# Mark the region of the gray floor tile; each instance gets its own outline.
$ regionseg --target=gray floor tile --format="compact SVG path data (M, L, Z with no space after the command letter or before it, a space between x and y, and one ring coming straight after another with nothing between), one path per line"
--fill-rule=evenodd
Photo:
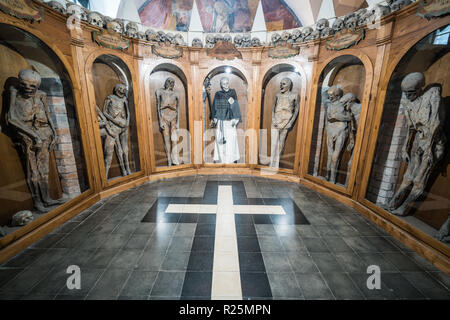
M404 299L423 299L426 297L422 293L417 290L410 282L399 273L382 273L381 276L382 283L386 285L388 289L394 293L397 298Z
M161 267L161 270L168 271L183 271L187 270L187 268L189 260L190 252L181 252L173 251L167 253Z
M75 289L69 289L66 284L62 288L58 293L57 297L61 295L66 299L69 299L69 297L75 297L76 300L80 297L85 297L97 282L102 274L105 272L105 269L101 269L81 268L81 288L79 289L73 288Z
M131 272L132 271L120 269L107 269L102 275L98 281L89 293L86 299L104 299L108 300L117 298L119 294L126 282Z
M150 294L157 276L158 272L153 272L139 271L135 270L131 275L126 284L119 295L124 296L132 297L136 296L144 296L148 297Z
M319 269L322 273L331 273L344 272L344 271L333 255L329 253L311 253L311 256L313 260Z
M109 265L109 268L120 269L133 269L137 267L137 262L143 252L142 250L136 250L129 249L125 250L120 250L114 257Z
M179 297L181 294L183 284L185 276L185 272L159 272L155 283L151 292L151 296L166 297Z
M309 254L308 253L296 252L288 252L287 254L292 268L295 273L302 273L306 274L311 273L317 273L320 271L319 270Z
M300 274L296 273L296 277L299 285L303 294L307 300L330 299L334 299L334 297L330 290L328 286L320 274Z
M270 287L272 292L272 296L277 297L281 299L288 298L302 299L304 297L299 286L298 286L295 274L291 272L287 273L274 273L268 272L267 274L269 281Z
M3 293L13 293L26 294L50 272L50 269L43 268L37 267L39 268L30 268L26 269L10 281L5 284L0 290L1 294L0 295L3 295Z
M289 260L286 254L285 253L263 252L262 254L264 262L266 269L267 272L292 272L292 271Z
M283 251L283 247L278 237L276 236L258 236L259 245L261 250L261 252L278 252Z
M396 266L398 270L403 271L424 271L417 264L412 261L409 257L402 253L384 253L382 254L385 259L389 261Z
M396 297L392 290L390 290L381 280L381 285L380 289L368 289L367 282L370 275L366 273L350 273L349 275L352 279L354 283L364 295L366 299L373 300L387 300L385 299L391 300L396 299Z
M323 273L323 277L324 277L330 289L334 295L338 299L344 299L361 300L365 298L360 291L355 285L348 275L344 273Z
M402 273L403 277L404 277L427 298L433 299L450 300L450 291L426 273L422 272L406 272Z

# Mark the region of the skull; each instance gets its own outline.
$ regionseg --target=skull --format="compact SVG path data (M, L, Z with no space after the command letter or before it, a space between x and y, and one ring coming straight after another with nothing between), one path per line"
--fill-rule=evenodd
M287 41L291 38L291 34L289 32L285 31L281 34L281 40L283 41Z
M223 36L220 34L216 34L215 33L214 38L215 43L216 43L223 40Z
M420 95L421 90L425 85L425 77L423 73L419 72L415 72L407 75L403 80L401 84L401 88L405 95L408 100L413 101L417 99Z
M137 23L133 22L129 22L126 26L126 34L129 38L130 37L136 38L137 36L138 31L138 27Z
M162 31L158 31L157 34L157 41L160 42L165 42L167 38L165 33Z
M358 20L356 16L354 16L346 20L345 25L347 29L352 29L356 28Z
M391 10L389 6L385 6L378 4L371 10L372 14L371 18L380 18L387 15L391 12Z
M357 26L362 26L368 23L368 22L372 16L372 12L370 11L366 11L365 13L360 16L359 16L357 24L359 25Z
M169 43L174 44L175 42L175 38L173 34L171 33L167 33L166 36L166 41L169 41Z
M281 40L281 38L280 34L276 33L273 33L271 37L271 44L274 45L278 44Z
M321 38L325 38L328 37L334 33L333 29L331 27L328 27L324 28L321 32Z
M206 43L213 44L215 44L215 39L214 35L208 34L206 37Z
M120 26L117 28L117 32L115 29L115 32L123 34L125 30L125 23L123 19L114 19L113 22L115 22Z
M251 40L252 47L259 47L261 46L261 42L259 38L255 37Z
M47 4L53 9L58 12L62 14L66 14L66 9L62 4L57 1L49 1Z
M327 91L329 100L332 102L335 102L342 98L343 94L343 93L342 89L336 86L331 86Z
M194 38L192 41L192 47L201 48L203 47L203 44L201 39L199 38Z
M391 10L391 12L394 12L399 10L408 5L412 3L412 1L408 0L387 0L387 2Z
M107 29L107 25L114 20L111 17L107 16L103 16L103 21L104 23L103 28Z
M174 38L175 44L183 46L185 45L185 42L183 36L179 33L177 33Z
M247 33L246 32L243 36L242 45L244 47L250 47L251 45L251 34Z
M36 72L32 70L28 69L24 69L19 72L18 76L19 80L19 90L22 96L26 98L28 98L34 96L39 87L41 82L41 78L39 74Z
M340 30L344 29L344 21L340 18L336 18L336 20L334 22L332 27L335 32L342 31Z
M114 21L109 22L107 25L107 29L116 33L120 33L122 31L122 27L121 26L118 22L113 20Z
M236 47L241 47L243 39L242 35L236 35L234 38L234 43Z
M306 39L313 31L314 30L310 27L306 27L302 29L302 33L301 38L302 41L306 40Z
M301 30L299 29L294 29L292 33L291 37L294 41L298 39L300 36L301 38Z
M321 34L319 30L315 30L311 32L310 35L309 35L304 39L307 41L315 40L320 38Z
M89 12L88 17L88 23L94 26L101 28L103 28L103 18L101 14L97 12Z
M138 31L137 34L137 38L141 40L147 40L147 38L146 34L142 31Z
M367 13L369 11L365 8L363 8L355 12L357 18L359 19Z
M316 24L316 30L318 30L322 32L325 28L329 27L329 21L326 19L319 19Z
M31 211L25 210L24 211L20 211L15 214L12 216L11 225L12 227L23 226L27 225L28 224L32 221L33 221L34 217Z
M224 34L223 41L226 42L232 42L232 38L230 34L226 34L225 36Z
M67 14L71 16L75 16L75 17L84 21L87 21L87 13L86 9L76 4L71 4L67 3Z
M156 42L158 41L158 37L157 33L153 30L151 29L147 29L145 33L147 40L150 41Z

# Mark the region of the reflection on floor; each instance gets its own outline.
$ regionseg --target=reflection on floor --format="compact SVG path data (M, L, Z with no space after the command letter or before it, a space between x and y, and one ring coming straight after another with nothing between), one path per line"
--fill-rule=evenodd
M241 176L195 176L151 183L127 191L96 204L0 267L0 299L450 299L450 278L350 208L320 194L299 185L267 179ZM81 268L81 290L68 290L66 268L72 264ZM381 290L367 289L367 268L370 264L381 268Z

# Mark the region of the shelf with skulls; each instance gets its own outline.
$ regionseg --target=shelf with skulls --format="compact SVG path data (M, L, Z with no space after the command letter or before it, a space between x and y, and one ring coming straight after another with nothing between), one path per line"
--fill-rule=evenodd
M197 37L192 40L191 46L197 48L213 48L217 42L221 41L226 42L233 42L237 48L243 48L267 46L274 46L283 42L292 43L303 43L331 36L344 29L352 29L373 24L376 20L399 10L415 2L411 0L389 0L383 1L369 9L364 8L341 17L336 17L331 25L329 19L319 19L314 26L310 26L277 32L269 33L270 41L266 42L256 37L252 37L251 33L235 34L204 33L204 37L205 41ZM114 22L114 31L129 37L159 43L168 43L181 46L190 46L186 42L187 36L187 32L181 32L173 33L144 27L139 23L128 21L124 19L115 19L87 9L71 2L66 2L66 7L57 1L41 1L59 13L70 16L75 16L81 20L97 27L106 29L107 23ZM380 4L385 2L387 5Z

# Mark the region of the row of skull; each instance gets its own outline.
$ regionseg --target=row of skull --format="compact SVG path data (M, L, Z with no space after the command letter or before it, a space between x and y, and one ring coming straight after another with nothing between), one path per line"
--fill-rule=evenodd
M378 19L391 13L397 11L413 2L410 0L387 0L387 6L379 4L369 10L364 8L346 15L346 16L336 18L331 26L328 19L319 19L316 24L314 29L311 27L298 28L291 32L285 31L281 34L277 33L273 33L271 37L271 45L275 45L282 42L293 43L299 43L328 37L344 29L353 29L373 23Z
M277 33L273 33L271 37L271 45L275 45L282 42L293 43L300 43L330 36L346 28L352 29L372 23L377 19L393 12L397 11L413 2L412 0L387 0L387 6L379 4L370 10L366 9L361 9L342 17L336 18L331 26L327 19L321 19L316 22L315 29L308 27L295 29L291 32L285 31L281 34ZM126 23L124 19L113 19L96 12L88 10L74 3L67 3L66 7L57 1L50 1L45 3L55 10L66 15L74 16L96 27L111 29L115 32L134 38L163 43L167 42L178 45L186 45L183 36L180 34L165 33L164 31L156 31L149 29L144 32L139 30L138 24L134 22L130 22ZM264 46L264 43L257 37L252 38L251 34L247 33L242 35L238 34L233 39L231 35L216 35L208 34L205 39L205 48L213 48L218 41L232 42L239 48ZM199 38L194 38L191 45L194 47L203 47L203 41Z

